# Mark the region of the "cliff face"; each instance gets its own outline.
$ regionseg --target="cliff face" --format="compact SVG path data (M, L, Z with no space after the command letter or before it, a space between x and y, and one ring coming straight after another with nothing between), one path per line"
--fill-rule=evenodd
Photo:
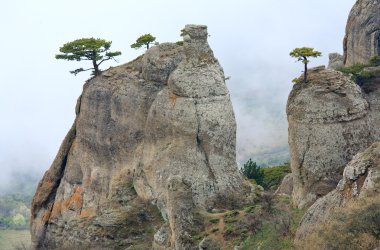
M143 57L124 65L106 71L86 83L76 108L77 116L73 126L63 142L57 156L39 184L32 206L31 232L34 248L45 249L84 247L95 249L124 249L130 245L159 249L194 249L193 231L200 230L194 218L196 211L222 207L232 200L238 205L252 198L244 194L250 194L251 186L244 181L238 170L235 159L235 139L236 125L228 91L225 85L223 71L208 45L206 26L187 25L185 29L184 45L164 44L150 48Z
M370 143L380 138L379 127L379 96L377 80L373 80L373 90L367 94L363 92L359 86L341 73L336 71L319 68L310 71L308 83L295 85L289 96L287 107L287 111L289 126L289 142L291 158L291 165L294 183L293 192L293 203L300 208L310 206L316 199L325 195L335 188L341 178L344 167L358 151L365 149Z
M380 2L372 0L357 0L349 15L346 28L346 34L344 40L344 62L345 66L350 66L358 63L365 64L368 62L371 57L380 55L380 15L378 15L380 8Z
M308 210L302 220L298 229L297 228L296 240L301 240L313 231L315 227L328 221L329 217L333 210L339 207L346 206L354 200L377 196L380 192L380 142L376 142L363 152L357 154L344 170L342 179L334 190L327 195L315 202Z

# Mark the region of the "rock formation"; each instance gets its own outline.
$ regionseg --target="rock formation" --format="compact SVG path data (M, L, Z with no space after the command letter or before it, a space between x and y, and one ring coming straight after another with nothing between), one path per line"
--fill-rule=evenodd
M132 245L145 249L195 249L194 232L201 230L197 218L197 211L209 210L231 204L238 205L254 198L250 195L252 187L240 176L235 159L235 139L236 125L228 91L225 84L223 71L207 42L207 26L187 25L184 30L184 46L168 43L153 47L146 52L144 56L124 65L109 69L86 83L76 108L77 115L73 126L66 137L52 165L40 182L33 201L31 228L34 249L65 249L81 248L102 249L106 248L123 249Z
M338 53L330 53L329 56L329 60L328 69L336 69L340 68L344 66L344 57Z
M346 34L344 40L344 62L345 66L350 66L358 63L365 64L368 62L371 57L380 55L380 17L379 13L380 9L380 2L376 0L357 0L349 15L346 28Z
M280 185L275 192L276 196L278 194L282 194L291 195L293 191L293 175L290 173L283 178L283 179Z
M310 70L307 84L296 84L290 94L287 105L287 111L289 126L289 141L292 173L294 177L293 198L294 204L300 208L309 206L318 198L323 196L335 188L341 178L343 169L356 153L366 148L372 142L379 139L378 126L379 117L378 113L379 105L376 97L377 91L365 96L359 86L341 73L333 70L326 70L319 68Z
M314 227L322 224L328 220L329 216L334 209L345 205L349 202L355 199L361 199L380 194L380 142L376 142L363 152L357 154L344 170L343 174L343 178L339 183L336 189L314 203L308 210L302 220L297 230L296 239L299 240L303 238L313 231Z

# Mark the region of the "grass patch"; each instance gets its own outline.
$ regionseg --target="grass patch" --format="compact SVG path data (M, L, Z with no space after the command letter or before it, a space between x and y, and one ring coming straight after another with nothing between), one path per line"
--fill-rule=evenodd
M24 246L28 249L29 248L31 243L30 234L29 230L0 230L0 249L4 250L8 250L23 249L22 246Z

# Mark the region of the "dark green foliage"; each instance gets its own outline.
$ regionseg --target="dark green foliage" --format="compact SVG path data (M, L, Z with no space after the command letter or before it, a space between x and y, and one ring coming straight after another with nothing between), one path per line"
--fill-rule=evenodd
M286 174L290 173L290 167L286 162L283 166L265 167L261 167L250 159L244 165L241 170L244 175L249 179L255 180L256 184L260 185L266 190L274 191L280 184L282 180Z
M314 50L314 48L307 47L303 47L301 48L296 48L292 51L291 51L289 55L292 57L294 57L298 60L296 61L301 61L304 65L304 83L308 82L307 81L307 66L309 62L310 62L308 58L310 57L314 57L315 58L321 56L322 54L321 52Z
M265 190L268 190L273 191L277 189L285 175L291 172L290 169L289 165L285 165L283 166L278 166L263 168L262 169L264 176L263 180L262 185Z
M177 41L176 44L180 46L183 46L183 41Z
M261 185L262 182L264 177L264 174L261 168L254 162L250 159L243 165L243 167L241 170L243 174L244 175L249 179L253 179L255 180L257 184Z
M376 56L371 58L367 64L356 64L348 67L344 67L337 69L339 71L346 74L352 74L352 75L351 79L360 86L364 86L364 85L368 84L368 80L369 80L375 77L375 76L372 72L366 71L366 68L371 67L375 67L380 66L380 56Z
M57 59L61 59L71 61L79 61L86 60L91 61L93 67L87 69L79 68L69 72L75 75L79 73L84 71L93 70L92 72L94 76L100 75L101 71L99 70L99 66L105 61L113 59L115 61L115 57L121 55L121 51L110 52L109 50L113 41L107 41L103 39L87 38L83 38L64 44L59 50L64 54L58 54L54 57Z
M379 66L380 66L380 56L376 56L372 57L369 61L369 64L374 67Z
M209 222L214 224L219 222L221 220L218 218L211 218L210 217Z
M150 34L145 34L141 36L136 40L136 42L131 45L131 48L139 49L143 47L146 47L146 49L149 49L150 45L151 44L155 44L156 37L155 37Z

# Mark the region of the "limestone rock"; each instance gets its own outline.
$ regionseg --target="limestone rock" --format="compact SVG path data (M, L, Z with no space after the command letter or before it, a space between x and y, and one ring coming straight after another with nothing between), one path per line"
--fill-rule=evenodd
M275 192L275 194L284 194L291 195L293 191L293 175L290 173L283 178L283 179L280 185Z
M358 151L363 150L372 139L372 126L369 116L369 104L363 96L360 87L341 73L333 70L311 69L308 76L309 82L296 84L290 94L287 105L287 111L289 127L289 143L291 159L291 167L294 180L293 187L293 202L300 208L309 206L318 198L325 195L336 187L344 167Z
M34 249L123 249L137 245L143 249L192 249L198 246L192 238L192 233L198 229L194 219L196 211L215 208L223 208L229 202L235 205L242 204L254 197L254 187L244 180L238 170L235 155L235 140L236 126L233 110L225 83L223 71L208 45L206 26L187 25L185 29L184 46L164 43L149 49L144 56L124 65L110 69L86 83L76 108L77 117L72 128L63 142L55 160L39 184L32 205L31 234Z
M344 65L343 60L344 62L344 57L338 53L330 53L329 56L329 60L328 69L337 69L343 67Z
M330 214L335 208L345 206L350 201L354 199L360 199L372 196L380 193L380 142L376 142L363 152L357 154L351 162L345 167L343 174L343 178L339 183L336 189L331 192L327 195L317 200L308 210L301 221L296 234L296 239L299 240L303 238L308 234L313 231L314 227L323 223L328 220Z
M349 15L346 27L346 34L344 40L344 62L345 66L350 66L358 63L365 64L368 62L371 57L380 55L380 17L379 13L380 9L380 1L376 0L357 0Z

